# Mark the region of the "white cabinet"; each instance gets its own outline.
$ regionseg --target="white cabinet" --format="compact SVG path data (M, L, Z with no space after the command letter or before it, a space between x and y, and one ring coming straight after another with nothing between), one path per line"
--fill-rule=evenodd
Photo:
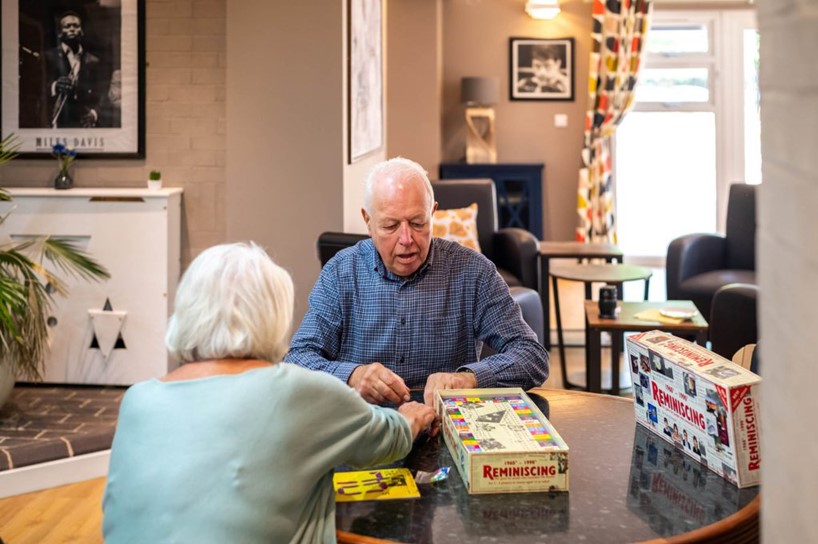
M70 291L67 297L56 296L49 321L51 349L45 367L45 381L59 383L110 384L126 385L165 374L176 365L168 357L163 341L180 273L181 189L92 189L80 188L62 191L38 188L9 188L13 202L0 202L0 214L10 213L0 228L0 238L18 240L33 236L50 235L70 238L110 271L111 279L101 282L67 279Z

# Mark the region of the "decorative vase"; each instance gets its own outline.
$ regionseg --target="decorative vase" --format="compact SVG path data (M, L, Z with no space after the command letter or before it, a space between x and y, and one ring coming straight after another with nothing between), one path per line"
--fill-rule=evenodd
M58 173L54 180L54 188L58 190L62 190L71 189L73 186L73 180L69 173L67 169L61 169Z
M157 190L162 189L162 181L161 179L159 180L148 180L147 185L148 185L148 189L153 190Z

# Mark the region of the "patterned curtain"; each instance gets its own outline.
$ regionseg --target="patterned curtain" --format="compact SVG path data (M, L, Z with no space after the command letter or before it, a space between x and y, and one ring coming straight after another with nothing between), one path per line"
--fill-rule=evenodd
M615 129L631 106L652 7L651 0L594 0L593 11L592 48L590 60L589 87L589 109L586 115L584 142L578 188L578 212L581 221L576 234L577 241L617 243L612 181L611 146Z

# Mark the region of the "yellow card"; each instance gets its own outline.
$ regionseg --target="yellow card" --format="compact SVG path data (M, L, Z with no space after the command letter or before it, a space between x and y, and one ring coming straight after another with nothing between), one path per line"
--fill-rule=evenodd
M415 481L409 469L403 468L389 468L347 472L335 472L333 479L336 501L342 502L418 498L420 494Z

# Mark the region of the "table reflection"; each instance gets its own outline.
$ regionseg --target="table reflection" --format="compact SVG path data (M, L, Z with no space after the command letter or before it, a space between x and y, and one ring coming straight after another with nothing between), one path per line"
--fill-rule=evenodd
M628 502L628 507L648 523L660 536L671 536L716 522L746 506L759 493L757 488L740 489L689 457L678 449L641 426L637 426L635 433Z

